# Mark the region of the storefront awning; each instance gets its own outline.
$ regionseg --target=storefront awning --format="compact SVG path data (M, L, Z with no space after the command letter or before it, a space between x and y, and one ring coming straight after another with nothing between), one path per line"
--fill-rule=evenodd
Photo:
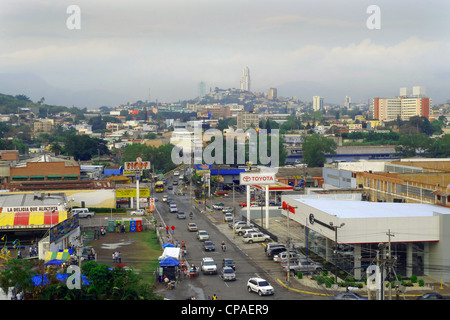
M51 178L60 178L63 176L59 175L49 175L46 177Z
M70 253L68 249L65 250L57 252L47 252L45 259L46 262L53 260L59 260L66 261L70 259Z
M53 212L49 211L34 211L30 212L4 212L0 213L0 227L29 226L53 225L61 222L67 219L67 211L57 211Z
M28 176L24 175L25 176L12 176L12 179L28 179Z
M33 175L31 176L30 177L30 178L35 179L43 179L46 177L43 175Z

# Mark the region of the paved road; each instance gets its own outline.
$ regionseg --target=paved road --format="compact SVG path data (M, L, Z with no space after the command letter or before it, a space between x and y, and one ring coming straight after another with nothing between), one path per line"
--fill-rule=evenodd
M237 281L225 282L217 275L201 275L196 279L184 279L175 290L167 291L166 297L170 299L186 299L192 295L199 299L204 299L215 294L221 299L233 300L260 299L316 299L318 298L289 291L278 284L276 280L281 274L278 269L278 265L264 256L264 248L262 244L243 244L238 236L234 239L230 228L219 219L210 219L201 213L195 213L193 221L197 224L198 228L208 231L211 240L216 246L216 252L204 252L203 243L196 239L196 233L187 231L187 225L190 221L189 217L185 220L177 219L177 215L169 213L167 204L159 201L157 207L167 226L175 226L174 238L179 242L185 241L188 254L186 258L190 264L200 265L201 259L206 256L212 257L220 269L223 257L232 258L236 264L236 271ZM260 297L256 294L247 293L246 284L248 279L255 276L259 276L268 280L275 287L276 292L275 296ZM177 204L179 211L183 211L188 215L192 208L188 196L175 196L172 191L164 192L174 199ZM227 251L223 253L219 246L222 241L227 242Z

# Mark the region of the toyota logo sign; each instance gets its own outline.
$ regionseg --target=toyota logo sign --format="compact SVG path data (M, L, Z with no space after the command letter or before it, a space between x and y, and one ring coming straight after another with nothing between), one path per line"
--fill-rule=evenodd
M243 185L252 185L256 184L259 185L263 185L272 184L276 182L275 178L275 174L253 173L241 173L240 176L240 184Z

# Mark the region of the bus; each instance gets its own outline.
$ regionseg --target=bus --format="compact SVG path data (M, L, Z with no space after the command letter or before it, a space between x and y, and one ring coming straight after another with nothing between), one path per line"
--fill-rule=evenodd
M155 185L155 191L158 192L163 192L164 190L164 185L163 181L157 181Z

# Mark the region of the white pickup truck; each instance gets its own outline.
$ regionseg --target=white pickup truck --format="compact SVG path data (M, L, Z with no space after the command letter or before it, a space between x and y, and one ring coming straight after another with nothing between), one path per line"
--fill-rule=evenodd
M72 214L78 214L79 218L89 218L93 217L95 213L91 211L88 210L88 208L75 208L71 210Z
M146 213L144 209L137 209L135 210L130 212L130 215L145 215L145 213Z
M244 236L242 240L243 240L244 243L263 242L267 242L271 241L270 235L269 237L268 235L261 233L248 233L248 234Z

